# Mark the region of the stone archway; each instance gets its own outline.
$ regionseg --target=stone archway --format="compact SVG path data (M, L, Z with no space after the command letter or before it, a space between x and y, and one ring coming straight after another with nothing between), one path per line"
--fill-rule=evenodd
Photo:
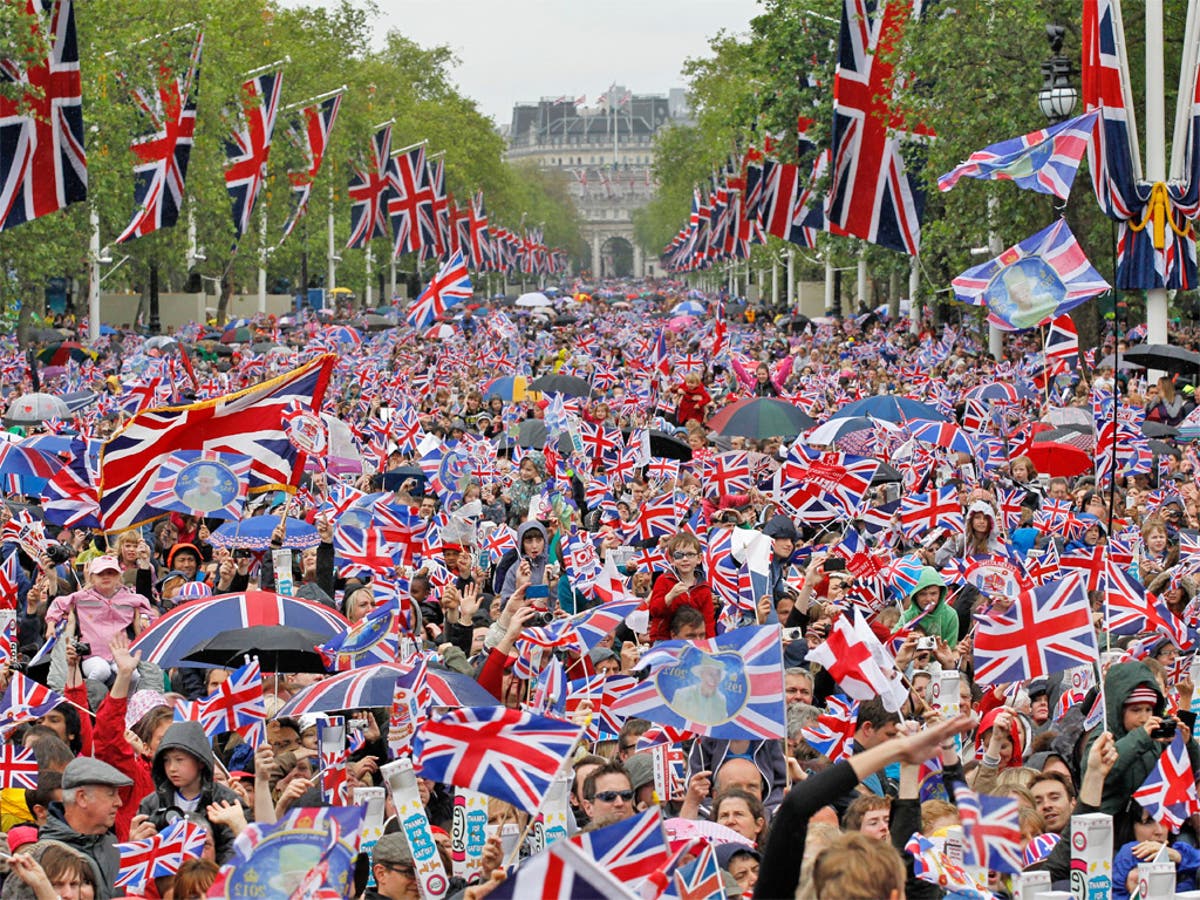
M603 277L627 277L634 274L634 245L624 236L613 235L604 240L600 247L600 256L601 270Z

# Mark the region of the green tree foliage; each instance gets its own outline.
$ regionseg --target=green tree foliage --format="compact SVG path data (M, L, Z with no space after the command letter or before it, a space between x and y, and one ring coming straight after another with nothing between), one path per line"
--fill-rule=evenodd
M270 0L191 0L93 0L75 3L89 169L89 201L0 234L0 263L10 275L0 285L0 303L37 295L49 276L77 277L80 297L86 292L90 208L99 215L102 244L110 245L134 214L131 140L149 130L149 122L132 100L133 89L153 91L158 70L185 71L197 26L205 31L196 128L187 181L188 196L178 226L110 248L115 259L128 255L128 262L103 285L107 291L121 285L143 291L151 265L157 268L163 290L181 290L191 275L203 275L209 294L223 279L228 290L254 291L264 248L269 283L299 283L302 254L308 254L310 275L323 276L328 238L326 224L332 198L336 246L340 254L349 234L348 163L366 153L374 127L392 119L394 149L426 139L428 152L445 151L447 187L461 206L482 189L493 222L515 229L524 213L530 225L544 222L548 245L580 248L578 218L564 185L555 178L504 162L504 143L491 121L453 85L451 71L457 60L446 46L421 47L397 31L390 31L377 51L371 48L378 11L373 3L345 0L336 5L283 8ZM284 58L281 103L265 190L257 202L253 226L234 248L234 229L224 181L225 139L236 122L245 73ZM312 191L307 216L286 241L278 245L292 199L286 170L301 167L301 153L286 137L287 126L299 111L284 108L343 85L347 88L324 164ZM21 62L45 52L24 38L24 0L5 0L0 7L0 56ZM359 289L365 284L365 253L344 252L337 282ZM187 214L190 209L205 257L190 273L187 266ZM387 265L391 239L376 239L372 248L377 270ZM267 218L265 243L259 232L260 214ZM416 261L405 258L400 268L413 272Z

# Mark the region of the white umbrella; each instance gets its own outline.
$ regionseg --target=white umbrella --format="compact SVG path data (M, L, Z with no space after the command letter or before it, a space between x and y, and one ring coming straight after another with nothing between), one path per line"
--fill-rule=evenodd
M544 294L540 292L530 292L522 295L516 300L516 306L525 307L543 307L552 305L552 300Z
M70 416L70 411L66 403L59 397L44 393L29 393L16 398L9 406L5 416L6 420L13 424L23 424L38 423L54 418L66 418Z

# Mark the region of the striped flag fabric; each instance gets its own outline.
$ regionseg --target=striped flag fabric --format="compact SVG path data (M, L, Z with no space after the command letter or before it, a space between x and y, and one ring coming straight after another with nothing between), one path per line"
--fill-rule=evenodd
M670 858L670 848L661 811L656 805L638 816L570 838L571 842L584 851L603 868L623 883L630 884L659 871Z
M130 891L141 892L151 879L174 875L185 860L201 858L208 835L206 829L185 819L179 819L151 838L117 844L115 848L120 857L120 866L114 886Z
M1160 755L1157 763L1144 782L1134 793L1132 798L1148 811L1155 820L1167 825L1172 830L1178 830L1195 813L1200 812L1200 799L1197 794L1196 785L1182 731L1177 731L1172 741Z
M471 298L473 289L468 270L460 249L443 262L437 273L410 308L407 317L408 324L417 329L427 328L446 312L449 307Z
M938 188L944 192L951 190L963 176L983 180L1010 180L1022 188L1067 199L1080 162L1085 152L1098 115L1094 109L1074 118L1022 136L1002 141L975 152L956 168L938 177Z
M954 798L962 825L967 864L1002 872L1020 872L1023 866L1022 833L1018 818L1019 808L1017 799L977 794L961 783L954 786Z
M7 789L16 788L37 789L38 763L32 749L26 749L16 746L11 742L6 741L0 748L0 788Z
M1047 360L1077 361L1079 345L1078 333L1074 323L1068 315L1060 315L1051 320L1045 334L1043 354Z

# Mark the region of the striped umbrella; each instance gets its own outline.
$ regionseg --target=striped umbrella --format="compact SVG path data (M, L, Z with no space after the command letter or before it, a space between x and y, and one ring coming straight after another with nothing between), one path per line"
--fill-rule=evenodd
M24 478L49 479L62 467L63 463L51 455L26 446L10 443L2 443L0 447L0 475L12 475Z
M185 661L184 656L208 639L229 629L280 625L308 630L328 638L343 632L350 623L339 612L318 603L265 591L250 591L196 599L179 605L157 620L137 637L130 647L130 651L141 650L146 661L155 663L164 669L174 666L194 664Z
M412 666L394 663L378 663L343 672L308 686L293 696L279 711L278 717L293 717L310 713L392 706L397 677L410 673ZM429 667L426 671L426 681L436 706L497 706L499 701L473 679L460 673Z

